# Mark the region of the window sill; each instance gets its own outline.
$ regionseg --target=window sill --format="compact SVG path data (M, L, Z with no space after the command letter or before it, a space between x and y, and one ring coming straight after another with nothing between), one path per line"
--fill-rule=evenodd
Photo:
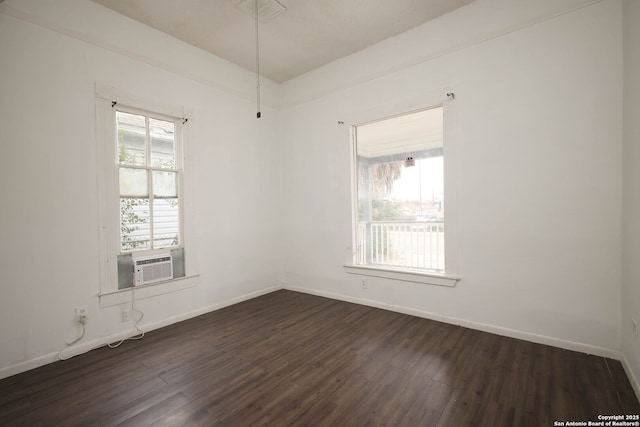
M199 273L194 275L186 276L156 283L100 293L99 298L101 308L109 307L131 302L133 296L135 300L139 300L191 288L196 286L195 278L199 277Z
M405 281L420 283L439 286L454 287L461 277L449 275L425 272L413 270L396 269L385 267L380 267L360 265L345 264L344 267L346 272L350 274L356 274Z

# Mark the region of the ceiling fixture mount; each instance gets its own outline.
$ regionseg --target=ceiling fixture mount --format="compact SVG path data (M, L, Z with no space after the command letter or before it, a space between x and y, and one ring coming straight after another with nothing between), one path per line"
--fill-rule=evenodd
M256 0L236 0L235 7L244 13L254 18L257 9L258 20L263 23L267 22L284 12L287 8L276 0L257 0L257 6L256 4Z

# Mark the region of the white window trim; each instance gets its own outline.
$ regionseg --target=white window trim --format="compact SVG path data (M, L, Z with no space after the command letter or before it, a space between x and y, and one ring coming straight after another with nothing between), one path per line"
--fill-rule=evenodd
M387 267L382 267L366 265L345 264L343 267L347 273L368 276L378 277L397 280L427 284L439 286L454 287L461 277L445 274L431 273L427 271Z
M131 302L132 293L136 301L164 294L168 294L186 289L195 287L197 283L194 279L200 275L193 275L185 276L166 281L123 289L115 290L99 294L99 299L100 307L105 308Z
M386 104L354 115L352 119L347 121L350 125L347 137L350 148L351 168L351 241L352 255L351 259L343 264L345 271L350 274L355 274L441 286L454 287L461 278L459 260L458 231L459 226L457 201L458 155L456 140L457 132L455 117L455 103L452 98L448 98L445 94L453 92L448 87L436 92L422 93L392 104ZM355 221L357 214L357 193L355 143L353 136L354 128L360 125L373 122L377 120L409 113L409 112L423 110L439 106L443 107L444 147L445 152L444 161L445 215L445 273L439 273L392 266L382 266L362 265L357 263L357 229Z
M125 290L118 290L117 267L117 257L120 253L120 221L118 210L113 207L118 206L119 194L117 171L114 160L115 148L115 110L112 102L134 109L171 117L177 117L193 121L194 116L192 111L184 107L169 106L142 99L107 86L96 85L96 132L98 175L99 255L99 296L111 298ZM148 297L165 293L184 287L173 283L198 276L195 237L195 204L197 188L190 178L195 175L193 160L189 154L194 138L193 126L183 125L182 130L182 140L181 144L182 155L181 194L182 233L180 246L185 249L185 276L168 281L147 285L142 293ZM171 248L145 251L145 254L162 252L168 252Z

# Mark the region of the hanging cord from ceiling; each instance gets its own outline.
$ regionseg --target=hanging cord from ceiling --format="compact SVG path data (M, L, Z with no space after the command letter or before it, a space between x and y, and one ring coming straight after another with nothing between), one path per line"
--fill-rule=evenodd
M255 7L254 11L255 21L255 32L256 54L256 86L257 98L257 116L258 120L261 116L260 105L260 75L259 52L259 33L258 4L258 0L255 0Z

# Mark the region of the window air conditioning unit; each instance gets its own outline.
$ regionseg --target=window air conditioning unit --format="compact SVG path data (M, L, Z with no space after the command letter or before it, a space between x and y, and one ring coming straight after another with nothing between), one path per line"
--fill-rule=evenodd
M173 267L172 256L169 254L164 254L162 255L151 256L147 257L134 259L134 285L137 286L173 279Z

